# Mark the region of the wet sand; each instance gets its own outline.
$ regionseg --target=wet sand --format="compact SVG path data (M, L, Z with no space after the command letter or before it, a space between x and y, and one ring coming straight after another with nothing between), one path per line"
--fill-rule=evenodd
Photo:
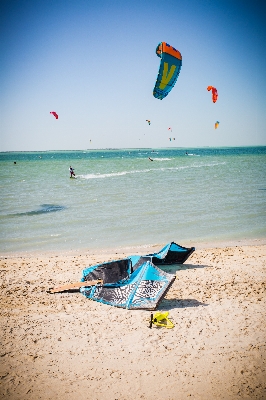
M165 400L180 399L265 399L265 283L266 245L261 244L197 249L184 265L164 266L164 270L176 274L177 278L158 308L163 311L167 310L175 326L172 330L154 326L149 330L150 311L140 310L130 311L101 304L87 299L78 292L50 294L46 292L49 287L81 280L81 271L86 267L110 260L123 258L134 253L126 251L93 254L92 252L63 255L57 254L33 256L2 256L0 260L1 284L1 358L0 369L1 377L0 398L16 400L57 399L97 399L106 400L161 399ZM162 246L155 246L139 254L160 250Z

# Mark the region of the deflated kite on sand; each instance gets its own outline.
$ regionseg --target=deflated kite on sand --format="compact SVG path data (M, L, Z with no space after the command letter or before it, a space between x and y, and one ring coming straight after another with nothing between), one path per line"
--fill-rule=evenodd
M183 263L193 252L195 248L186 248L178 245L173 242L164 247L160 252L143 256L131 256L125 259L108 262L89 267L83 270L81 282L50 289L50 293L79 288L81 293L88 298L105 304L128 309L139 309L154 310L175 280L175 275L167 273L159 268L155 265L179 263Z

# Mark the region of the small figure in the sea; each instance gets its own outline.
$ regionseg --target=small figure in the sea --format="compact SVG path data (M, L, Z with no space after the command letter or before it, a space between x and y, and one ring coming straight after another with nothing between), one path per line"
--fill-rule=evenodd
M149 157L148 157L150 161L153 161L153 159Z
M185 154L188 155L188 154L187 150Z
M70 174L70 178L76 177L75 176L74 169L70 166L69 170Z
M16 161L14 161L14 164L16 164Z

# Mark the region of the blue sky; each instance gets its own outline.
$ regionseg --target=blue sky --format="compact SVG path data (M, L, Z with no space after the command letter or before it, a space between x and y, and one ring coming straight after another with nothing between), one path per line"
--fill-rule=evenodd
M111 148L231 146L266 145L266 80L265 76L266 54L266 3L258 0L201 0L130 1L126 0L1 0L0 5L0 52L1 56L0 73L0 151L66 150L71 149ZM180 51L183 58L183 64L177 83L169 95L162 101L154 98L152 94L158 71L160 59L155 54L156 47L160 41L165 41ZM219 96L216 104L212 104L210 92L205 89L209 84L218 88ZM57 121L49 112L56 111L60 117ZM216 120L220 121L220 126L216 131L213 126ZM152 120L150 126L146 123L146 119ZM175 137L175 141L169 141L169 137Z

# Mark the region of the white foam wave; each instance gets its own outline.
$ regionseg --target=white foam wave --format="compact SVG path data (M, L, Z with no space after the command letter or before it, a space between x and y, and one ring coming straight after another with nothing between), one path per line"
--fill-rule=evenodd
M111 173L103 174L95 174L79 175L80 178L87 179L99 179L113 177L126 175L131 174L139 173L143 173L151 171L151 169L146 169L144 170L140 170L124 171Z
M170 158L153 158L153 161L169 161L172 159Z
M194 168L211 167L217 166L219 165L223 165L227 163L225 162L219 162L215 163L212 163L198 164L182 166L177 167L173 167L161 168L161 170L180 170Z
M109 178L128 175L133 174L147 173L155 171L179 170L194 168L211 167L226 164L225 162L218 162L216 163L207 163L201 164L189 165L174 167L151 168L149 169L137 170L127 171L115 172L103 174L97 173L99 174L95 174L77 175L82 179L100 179Z

